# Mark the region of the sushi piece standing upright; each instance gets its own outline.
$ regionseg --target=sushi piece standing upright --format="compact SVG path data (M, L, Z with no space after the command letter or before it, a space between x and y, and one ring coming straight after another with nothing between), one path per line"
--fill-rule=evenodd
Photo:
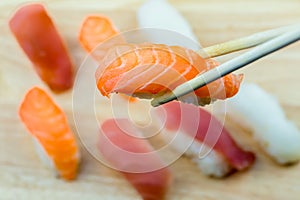
M71 88L73 84L73 75L74 71L72 62L69 56L67 49L54 24L42 4L29 4L19 8L9 22L9 27L16 38L19 44L33 64L37 73L44 82L55 92L62 92Z
M92 15L86 18L83 23L80 29L79 38L79 40L81 44L87 52L90 52L100 44L106 40L112 37L117 34L118 34L118 30L117 29L113 24L110 19L104 16Z
M66 180L72 180L76 178L80 157L80 153L74 135L68 125L66 117L63 112L43 90L37 87L35 87L28 91L19 109L19 117L33 137L39 155L43 161L61 177Z
M99 63L105 56L108 50L115 45L122 43L126 43L124 39L112 22L108 17L101 15L91 15L86 17L80 29L79 36L79 41L82 46L86 51L87 53L91 53L92 57ZM135 102L136 100L135 98L124 95L121 95L124 99L130 102Z
M191 27L184 17L173 7L169 4L167 0L148 0L140 7L137 13L137 17L138 23L140 28L150 28L165 29L175 31L186 36L195 41L197 41L197 38L193 32ZM194 49L192 50L196 50L198 49Z
M287 119L277 99L265 91L257 85L252 83L245 83L241 85L240 93L233 98L224 102L216 102L214 109L221 115L228 115L232 120L251 131L254 138L260 145L274 160L280 164L288 164L296 162L300 160L300 132L296 125ZM225 103L226 109L226 114L220 108L224 106Z
M189 141L192 141L191 145L186 149L185 154L190 157L196 162L203 173L209 175L217 177L222 177L226 175L234 169L237 170L244 170L250 167L253 163L255 159L255 155L251 152L245 151L239 147L221 123L207 111L199 107L192 105L174 101L153 109L153 118L157 119L159 124L162 128L162 135L165 140L170 143L175 150L183 153ZM201 158L203 152L205 156Z
M80 43L85 50L92 55L94 59L99 62L103 59L106 53L109 49L115 45L120 44L126 43L124 39L117 29L113 23L108 17L101 15L91 15L86 17L83 22L80 29L78 39Z
M157 154L154 151L151 145L144 139L139 137L142 136L138 130L133 126L129 120L125 119L109 119L104 121L101 126L98 147L101 154L108 162L111 167L121 172L124 177L131 183L144 200L160 200L164 199L166 193L171 184L172 178L171 172L164 164Z

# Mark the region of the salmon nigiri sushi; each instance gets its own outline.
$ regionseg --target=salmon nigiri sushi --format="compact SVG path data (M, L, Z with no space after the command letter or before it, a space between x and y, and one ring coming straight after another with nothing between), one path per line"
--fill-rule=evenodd
M74 135L68 125L66 117L63 112L43 90L37 87L35 87L28 91L19 109L19 116L26 127L33 137L35 143L40 157L46 164L56 172L56 174L66 180L71 180L76 178L80 156L78 147Z
M160 200L164 199L166 193L171 184L172 176L171 172L164 164L157 154L154 151L151 145L145 139L141 138L141 134L128 119L108 119L102 123L101 128L98 146L101 154L108 162L111 167L121 172L122 174L137 191L141 195L144 200Z
M101 15L90 15L84 19L84 21L81 26L79 36L79 40L84 49L88 52L90 52L100 44L106 40L119 33L118 32L118 31L110 19L105 16Z
M204 174L216 177L223 177L233 170L243 170L252 165L255 159L255 155L251 152L246 151L240 148L221 123L207 111L199 107L193 105L176 102L171 102L152 110L155 117L158 121L159 125L163 127L162 132L163 137L167 142L174 141L170 143L176 151L182 151L186 142L193 141L189 147L185 152L185 154L193 159L197 164Z
M124 38L119 34L119 32L111 20L107 17L103 15L90 15L85 18L81 26L79 33L78 39L80 43L87 53L91 53L92 57L98 62L102 60L108 50L114 45L126 43Z
M121 93L142 98L151 98L169 91L181 84L192 79L198 75L218 66L217 62L211 59L205 59L192 50L177 46L169 46L161 44L155 44L146 43L142 44L127 44L112 47L100 64L96 73L96 83L99 90L103 96L109 96L110 93ZM203 100L210 99L225 99L233 96L238 92L239 86L243 76L241 75L228 74L228 75L205 86L195 91L200 104Z
M87 53L91 53L92 57L98 62L102 60L105 56L106 52L113 46L122 43L126 43L123 37L119 33L119 32L113 23L108 17L101 15L91 15L86 17L80 29L79 36L78 40ZM135 98L124 95L121 96L130 102L135 102L136 100Z

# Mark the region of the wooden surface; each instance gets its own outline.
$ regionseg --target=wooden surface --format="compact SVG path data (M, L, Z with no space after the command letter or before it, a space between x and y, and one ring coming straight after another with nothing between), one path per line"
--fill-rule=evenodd
M80 172L77 180L71 183L67 183L54 177L51 171L43 166L36 154L30 137L17 117L17 107L25 91L33 85L39 85L46 88L39 80L30 63L21 50L10 32L7 25L9 17L22 1L12 0L0 0L0 107L0 200L21 199L61 200L66 199L80 200L113 199L139 199L138 195L119 174L99 163L82 148L83 159ZM247 139L238 140L249 149L253 149L257 154L257 160L254 166L248 171L234 174L223 180L217 180L205 177L197 169L187 158L182 158L170 166L176 179L166 199L272 199L300 199L300 165L285 167L278 166L254 145L249 142L246 133L236 125L227 122L227 126L235 136L239 134ZM273 27L299 22L300 18L300 0L255 0L251 1L221 0L188 0L184 1L169 0L190 22L202 45L205 46ZM86 55L77 42L78 29L82 20L87 14L96 13L108 15L122 31L137 27L135 13L142 1L136 0L80 0L76 1L68 0L50 0L45 3L67 44L77 69ZM246 80L257 83L271 93L278 97L288 117L300 127L300 78L300 44L298 43L257 62L242 70L245 74ZM71 91L65 94L53 97L66 112L73 129ZM137 116L142 116L138 108L136 112ZM107 112L103 105L103 116Z

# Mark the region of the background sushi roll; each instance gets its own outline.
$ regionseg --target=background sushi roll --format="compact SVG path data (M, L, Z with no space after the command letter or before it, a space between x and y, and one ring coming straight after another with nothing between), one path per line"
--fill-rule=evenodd
M144 200L163 200L172 182L172 176L171 172L156 153L150 144L146 139L140 138L142 135L129 120L120 118L121 119L106 119L101 125L98 146L100 153L113 169L118 170L137 191Z
M150 28L165 29L174 31L184 35L197 42L197 37L193 32L191 27L185 18L170 4L165 0L148 0L138 9L137 14L137 18L138 24L140 28ZM192 50L198 50L197 48Z
M46 11L43 5L39 4L29 4L18 9L9 22L9 26L18 43L34 66L36 71L39 76L49 87L49 88L55 92L62 92L70 89L73 85L73 80L74 68L67 49L52 20Z
M193 159L198 165L204 174L205 174L217 177L222 177L226 175L234 169L237 170L244 170L250 167L253 163L255 159L255 155L252 153L244 150L240 148L221 123L207 111L199 107L193 105L176 102L171 102L153 109L153 119L156 119L162 128L162 135L165 140L170 143L175 150L178 151L184 152L185 144L192 139L193 143L186 149L185 154ZM197 112L199 113L198 118L194 119L192 113ZM188 117L190 114L191 118Z
M118 44L127 43L113 23L109 18L103 15L89 15L84 19L80 28L78 38L79 42L86 52L91 54L94 59L99 63L104 58L107 51L114 46Z

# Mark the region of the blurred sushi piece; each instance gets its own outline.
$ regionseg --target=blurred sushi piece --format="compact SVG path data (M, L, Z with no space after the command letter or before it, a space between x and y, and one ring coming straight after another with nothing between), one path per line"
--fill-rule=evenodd
M150 28L165 29L177 32L186 36L195 41L197 41L197 38L193 32L191 27L185 18L170 4L165 0L148 0L138 9L137 13L137 17L139 28ZM196 48L192 50L197 50Z
M109 18L105 16L101 15L90 15L85 18L80 29L79 36L79 40L83 48L88 52L90 52L100 44L106 40L112 37L117 34L118 34L118 30L117 29Z
M88 15L84 20L81 26L79 33L78 39L80 43L87 53L90 53L95 60L99 63L104 58L108 50L114 46L118 44L126 43L124 39L115 26L111 20L107 17L103 15ZM121 95L124 99L130 102L134 102L137 100L131 96Z
M128 119L108 119L102 123L100 130L100 135L98 145L99 150L101 154L108 162L110 166L120 172L138 192L144 200L162 200L171 184L172 176L170 171L155 152L151 145L145 139L141 138L142 134L134 126Z
M274 160L280 164L288 164L296 162L300 160L300 134L299 130L295 124L286 118L284 111L281 107L277 99L257 85L252 83L244 83L241 87L239 93L233 98L224 102L218 102L214 105L215 110L218 110L219 114L227 115L235 122L247 129L251 131L253 137L260 145ZM227 109L225 114L220 108L224 106L224 103Z
M66 117L64 113L43 90L37 87L30 89L27 93L19 108L19 117L26 127L32 136L36 145L38 154L43 162L52 169L53 169L58 176L66 180L72 180L76 178L80 157L80 153L74 135L68 125Z
M161 128L163 138L178 152L184 152L187 156L192 158L194 162L198 165L202 172L207 175L217 177L221 177L225 176L233 170L244 170L250 167L255 160L255 155L252 153L244 150L240 148L224 127L222 123L219 121L207 111L199 107L193 105L176 102L171 102L159 107L153 109L153 119L156 119ZM191 145L187 145L189 141L192 141Z
M40 77L49 87L53 92L62 92L71 88L73 84L74 67L64 42L57 30L52 20L42 4L27 4L18 9L9 22L10 29L21 47L34 66L37 73Z
M94 59L99 62L103 59L106 53L109 49L115 45L120 44L126 43L122 35L120 35L118 30L113 23L107 16L101 15L88 15L84 20L80 28L79 33L78 39L80 43L87 53L90 53Z

